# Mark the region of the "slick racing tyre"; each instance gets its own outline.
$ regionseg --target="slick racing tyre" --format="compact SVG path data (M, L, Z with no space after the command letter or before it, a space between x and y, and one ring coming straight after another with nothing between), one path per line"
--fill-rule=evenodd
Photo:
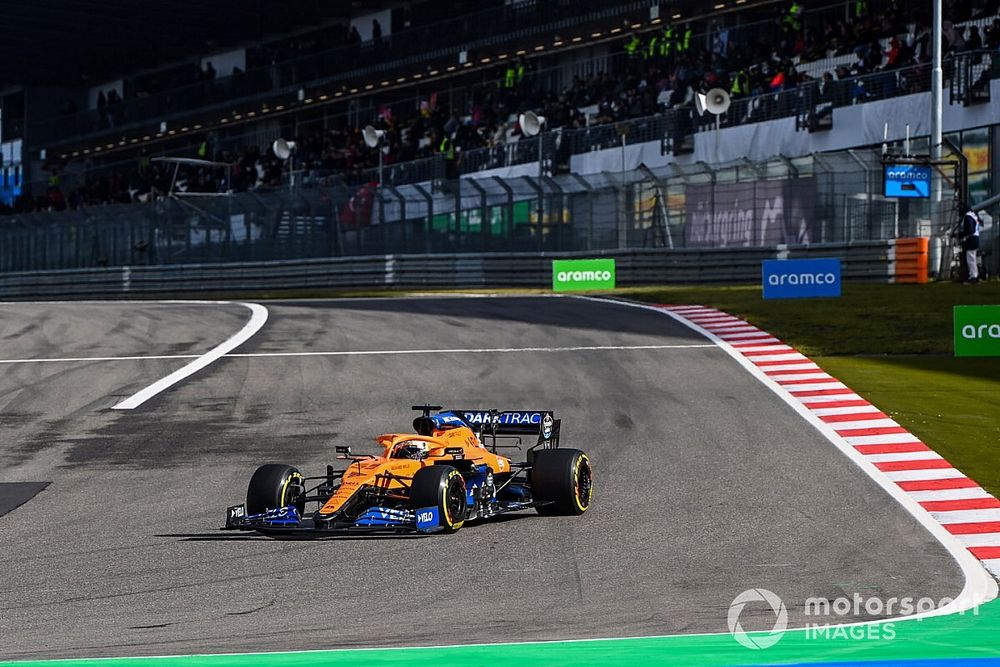
M271 509L276 509L288 506L295 506L301 515L304 509L304 503L301 499L303 488L303 478L301 474L296 468L282 464L266 464L259 467L252 476L248 486L246 504L247 515L259 514Z
M418 470L412 480L410 492L411 507L415 510L427 507L436 507L443 532L452 533L462 528L467 512L467 493L464 479L457 469L444 465L434 465Z
M589 458L581 450L556 448L537 451L531 471L531 488L533 500L547 504L536 506L538 513L544 515L581 515L590 507L592 495L592 470Z

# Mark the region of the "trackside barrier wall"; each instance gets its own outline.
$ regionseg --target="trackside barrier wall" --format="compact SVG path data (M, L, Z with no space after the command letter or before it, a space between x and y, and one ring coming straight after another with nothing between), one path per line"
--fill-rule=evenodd
M255 262L145 266L11 273L0 276L0 299L27 299L43 297L123 297L149 294L280 290L322 288L404 288L551 287L551 260L557 259L604 257L615 258L618 285L682 283L755 283L761 280L761 263L766 259L840 257L844 279L862 281L896 281L895 241L872 241L847 244L720 249L663 249L552 253L517 253L396 255Z

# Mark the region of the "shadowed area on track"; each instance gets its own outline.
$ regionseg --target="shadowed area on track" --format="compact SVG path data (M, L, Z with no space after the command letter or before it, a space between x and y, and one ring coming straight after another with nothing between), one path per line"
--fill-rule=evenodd
M0 483L0 517L15 509L28 501L48 486L49 482L9 482L5 483Z
M62 427L74 435L58 460L46 460L52 487L0 521L5 550L0 558L11 583L0 605L0 657L10 658L323 648L726 631L728 604L745 588L766 587L784 598L792 627L805 624L804 601L813 596L957 596L963 581L949 554L889 497L779 399L717 348L452 354L225 358L129 414L96 407L76 413ZM357 453L373 453L376 433L409 429L410 405L425 402L463 407L552 409L563 420L562 444L589 452L597 475L594 508L582 517L540 517L530 513L467 528L451 536L284 541L218 531L227 505L241 502L249 476L260 462L287 462L315 475L334 459L333 444L350 444ZM437 298L269 303L269 324L237 352L669 345L703 344L706 340L661 314L610 303L541 298ZM37 444L29 428L0 444L0 457ZM773 613L747 608L743 620L748 631L756 620L769 629ZM42 415L54 409L39 390L35 409ZM191 327L201 318L192 305Z
M82 436L113 420L112 405L191 361L183 358L137 360L13 363L0 364L0 482L50 478L50 469L79 462L72 452ZM247 322L248 310L239 305L138 302L82 303L0 303L0 360L78 358L202 354L234 334Z

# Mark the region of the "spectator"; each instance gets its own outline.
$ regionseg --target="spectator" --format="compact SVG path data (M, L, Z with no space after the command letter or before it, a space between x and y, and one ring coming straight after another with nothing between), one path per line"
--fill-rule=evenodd
M969 36L966 42L966 50L978 50L983 48L983 42L978 27L974 25L969 28Z
M471 89L467 106L450 112L440 107L434 94L420 101L415 112L407 116L405 104L381 106L376 117L356 120L362 126L372 122L385 131L384 164L388 166L442 154L452 176L470 150L487 147L481 166L499 166L504 150L515 150L520 131L508 119L530 108L549 118L548 128L583 128L651 115L668 109L692 107L695 92L720 87L749 102L739 107L742 120L758 121L792 111L797 96L775 94L795 88L805 83L792 59L824 58L836 54L856 54L857 61L851 70L841 67L816 82L817 100L826 104L823 114L833 107L892 96L900 85L909 93L927 89L930 73L909 66L928 62L929 33L921 15L897 8L875 15L866 6L857 18L806 26L801 4L794 4L800 27L792 32L772 24L768 36L730 29L724 44L711 49L700 40L689 41L674 33L667 50L638 48L620 72L601 71L589 76L577 76L562 90L545 90L530 70L533 60L508 60L494 73L500 81ZM342 121L331 127L300 135L296 166L307 171L309 183L322 183L334 176L361 183L366 171L377 166L378 153L365 149L357 128ZM220 151L215 141L194 140L190 154L233 164L231 182L210 171L185 172L183 185L189 192L240 191L280 186L281 165L270 152L253 146ZM107 169L69 190L62 202L70 208L130 201L155 201L169 189L169 178L159 165L140 164L138 169ZM290 39L261 50L257 59L272 58L274 85L278 86L279 61L319 48L305 39ZM119 125L122 107L119 93L100 91L97 102L103 126ZM194 64L177 73L195 79L215 76L214 66L207 61L203 70ZM36 200L20 202L22 207L50 207L62 196L47 192ZM984 32L987 45L1000 39L1000 20ZM594 131L592 146L603 146L611 135L605 131ZM345 36L346 43L356 45L362 40L355 26ZM973 47L983 36L970 29L967 47ZM381 24L372 20L372 39L381 39ZM623 34L623 49L634 43L638 35ZM234 67L232 84L234 91L243 71ZM873 73L862 82L857 75Z
M107 129L110 125L110 120L107 111L107 99L103 90L100 90L97 96L96 105L101 129Z
M963 203L959 206L964 213L959 232L959 237L963 253L966 281L973 284L978 282L978 267L977 254L979 247L980 219L971 206Z
M986 47L991 50L997 51L996 50L1000 49L1000 19L994 19L993 24L986 30Z

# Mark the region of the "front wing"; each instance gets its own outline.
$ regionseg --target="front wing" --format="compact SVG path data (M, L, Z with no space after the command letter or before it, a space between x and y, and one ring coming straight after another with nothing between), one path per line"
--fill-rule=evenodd
M289 506L253 515L246 515L245 505L228 507L224 530L256 531L264 534L306 537L351 533L371 533L382 532L428 534L442 530L437 506L410 510L382 507L373 507L368 509L352 522L317 523L310 517L302 517L296 507ZM473 518L484 519L505 513L534 507L537 503L531 502L498 503L488 515L481 515Z

